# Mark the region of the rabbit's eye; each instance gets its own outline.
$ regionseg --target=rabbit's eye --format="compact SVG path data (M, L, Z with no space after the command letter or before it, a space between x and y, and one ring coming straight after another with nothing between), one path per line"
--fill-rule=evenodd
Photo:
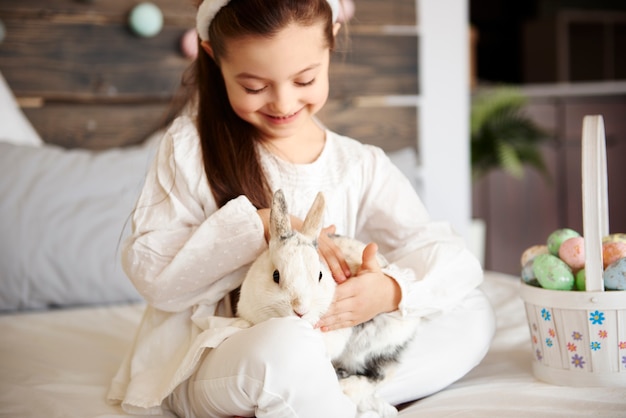
M274 270L273 274L273 278L274 282L278 284L280 280L280 275L278 270Z
M323 276L321 271L320 270L319 277L319 281L321 281L322 277Z

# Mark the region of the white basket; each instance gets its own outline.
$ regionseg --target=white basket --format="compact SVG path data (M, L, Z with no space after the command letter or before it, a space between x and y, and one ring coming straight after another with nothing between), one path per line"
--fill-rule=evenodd
M583 121L582 152L583 222L586 258L585 263L586 291L557 291L535 287L522 282L521 296L525 304L533 351L533 372L536 378L549 383L567 386L613 386L626 387L626 291L603 291L602 238L609 233L605 137L602 115L586 116Z

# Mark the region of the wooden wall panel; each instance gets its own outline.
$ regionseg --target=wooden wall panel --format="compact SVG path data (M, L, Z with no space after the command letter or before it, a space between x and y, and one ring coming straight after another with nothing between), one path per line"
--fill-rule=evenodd
M339 101L329 101L319 114L320 120L334 130L342 134L359 140L365 143L376 145L388 151L394 151L406 147L416 147L417 125L417 112L415 107L387 107L377 106L367 107L351 106Z
M355 19L349 23L354 26L361 25L416 25L416 0L356 0Z
M87 19L96 24L124 23L131 8L142 1L140 0L131 1L127 0L86 1L74 0L0 0L0 12L3 18L10 15L20 17L24 19L41 18L57 21L83 21ZM163 12L165 25L192 25L195 18L195 5L198 0L150 0L150 2L158 6Z
M156 37L145 39L131 36L124 25L61 24L45 20L32 20L22 21L10 19L5 22L10 38L0 48L3 73L18 96L40 96L53 99L68 98L86 99L145 96L159 98L169 97L178 86L182 73L191 63L178 53L178 42L185 28L167 27ZM417 38L413 36L383 36L354 34L345 50L334 53L331 69L331 98L343 98L359 95L417 94Z
M418 40L416 36L382 35L359 34L350 34L350 43L346 46L340 46L333 56L330 70L331 90L331 98L342 98L367 95L398 95L403 94L414 95L418 94L417 71L417 62Z
M88 100L117 97L122 98L143 97L168 98L179 85L182 72L189 63L183 57L179 58L171 54L181 30L166 28L158 39L135 39L119 35L124 31L117 27L78 25L50 25L31 23L22 25L24 31L19 34L24 36L11 42L4 50L7 54L19 56L19 60L7 59L2 66L3 73L17 95L41 97L49 99L66 99ZM15 34L14 22L9 21L8 30ZM77 35L90 42L77 42L72 40ZM23 67L39 69L37 71L23 71Z
M0 46L0 70L18 97L29 103L25 112L44 140L68 147L102 148L137 143L143 139L162 121L183 73L191 63L179 51L180 38L186 30L195 26L195 0L152 0L164 12L164 29L154 38L136 37L127 26L128 12L140 1L112 0L91 2L71 0L0 0L0 14L7 30L6 38ZM361 0L357 2L355 19L343 27L349 37L341 36L331 69L331 86L329 103L320 116L330 128L368 143L375 143L394 150L407 146L417 146L417 107L386 107L384 96L417 95L417 53L418 43L414 0ZM364 107L357 103L364 98L377 104Z
M24 112L45 141L68 147L81 147L95 149L134 144L146 138L159 124L168 110L172 96L180 84L181 74L192 63L180 53L179 42L185 31L194 26L195 10L191 1L154 0L164 14L164 28L159 34L151 38L138 37L131 32L127 24L128 14L136 3L123 0L88 2L68 0L27 0L17 1L0 0L0 14L6 27L6 38L0 46L0 69L16 95L28 104Z
M25 15L14 11L3 16L7 34L5 40L0 46L1 69L16 95L43 97L47 99L75 99L84 100L117 97L145 97L168 98L178 86L182 72L190 63L178 52L179 41L187 26L165 26L160 34L152 38L141 38L133 35L127 27L125 18L100 21L93 14L104 12L89 9L78 15L61 19L56 14L44 10L39 15ZM63 4L74 4L79 2L67 1Z
M24 109L24 113L40 133L44 141L69 148L103 149L140 143L158 128L161 121L166 117L170 105L157 102L137 104L105 104L97 103L51 103L42 107L28 108Z

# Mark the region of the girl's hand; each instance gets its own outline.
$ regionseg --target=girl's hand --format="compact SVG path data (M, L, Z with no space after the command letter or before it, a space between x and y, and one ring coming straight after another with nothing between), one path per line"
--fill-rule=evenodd
M318 241L318 251L326 263L330 270L334 279L338 283L343 283L352 275L349 267L342 252L329 236L334 234L336 229L334 225L330 225L321 231Z
M376 258L377 247L376 243L369 243L363 251L362 266L355 276L339 284L336 289L334 301L324 317L316 325L323 331L327 331L354 326L367 321L382 312L390 312L398 308L401 296L401 291L395 280L383 274Z

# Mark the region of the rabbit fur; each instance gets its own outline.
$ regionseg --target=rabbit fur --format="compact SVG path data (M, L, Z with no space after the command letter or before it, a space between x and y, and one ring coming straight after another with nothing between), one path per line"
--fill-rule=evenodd
M273 198L270 219L270 238L268 248L252 264L241 286L236 316L253 325L274 317L297 316L313 325L317 323L332 303L336 284L329 269L318 254L317 239L321 231L325 204L323 194L319 192L305 218L301 231L292 230L284 193L278 189ZM419 320L402 318L392 314L379 314L371 320L353 327L323 333L324 343L337 373L342 389L357 405L359 411L376 411L382 418L397 416L396 408L375 395L376 386L382 382L398 361L403 350L415 335ZM360 265L365 244L354 239L338 236L331 237L342 251L353 274L357 272ZM383 267L389 263L378 253L379 264Z

